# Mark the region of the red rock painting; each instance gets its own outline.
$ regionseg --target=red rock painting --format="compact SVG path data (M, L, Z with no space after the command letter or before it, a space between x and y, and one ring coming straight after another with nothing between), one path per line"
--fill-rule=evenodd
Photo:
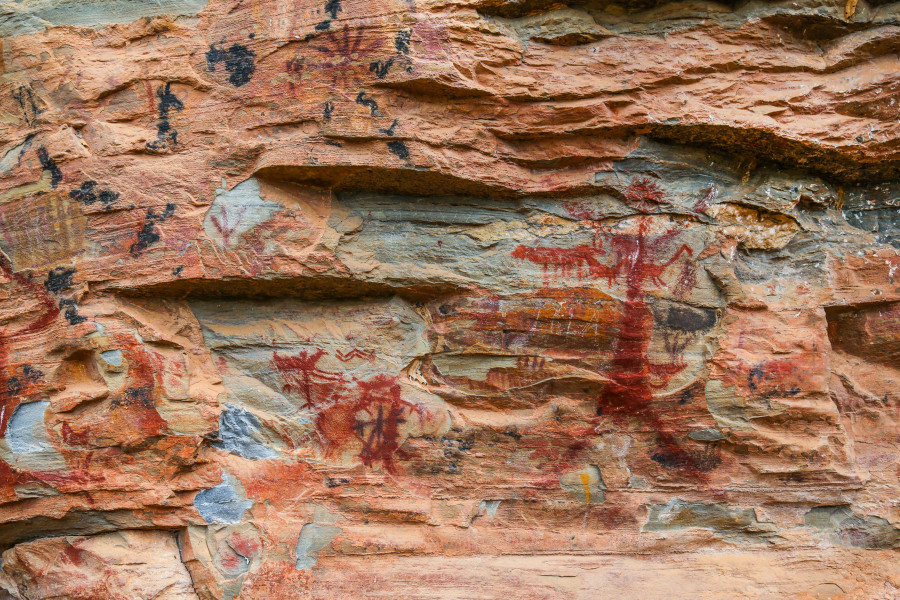
M394 459L405 437L402 427L410 418L424 418L423 410L402 399L397 377L381 374L365 379L346 378L341 374L316 368L318 361L327 354L325 350L319 348L314 351L301 351L293 356L273 352L272 363L284 381L284 392L297 394L304 400L303 407L313 409L316 413L314 421L326 453L333 455L343 450L348 444L359 446L358 459L367 467L379 466L389 473L398 473L398 467ZM335 356L343 362L356 358L370 359L371 354L357 349L337 351Z

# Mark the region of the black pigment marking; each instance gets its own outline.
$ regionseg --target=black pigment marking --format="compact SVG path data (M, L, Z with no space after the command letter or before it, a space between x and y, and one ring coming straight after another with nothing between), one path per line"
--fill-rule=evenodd
M72 325L77 325L88 320L85 316L78 315L77 310L78 309L76 301L73 299L62 299L59 304L59 308L64 310L64 318Z
M411 34L411 30L400 30L395 37L395 46L398 52L408 56L410 50Z
M676 307L672 307L667 312L665 324L670 328L693 333L699 331L707 330L711 328L715 325L717 318L717 314L715 310Z
M379 111L377 103L374 99L366 98L366 92L359 92L356 98L356 103L365 106L370 109L371 116L382 116Z
M62 175L61 171L49 154L45 147L40 147L37 151L37 155L44 172L49 172L51 177L51 185L55 190L62 179Z
M330 15L331 20L337 18L337 14L342 10L341 1L339 0L328 0L325 5L325 12Z
M175 268L174 268L172 272L173 276L179 277L181 274L184 268L183 266L179 266Z
M147 149L158 150L168 147L169 141L173 146L177 144L177 131L172 128L170 121L170 110L181 111L184 107L183 103L170 90L171 83L167 82L164 86L160 86L157 90L158 104L158 111L159 121L157 125L157 140L146 144Z
M20 393L22 388L22 384L20 380L17 376L10 376L7 381L6 386L6 391L8 396L15 396Z
M164 221L174 213L175 207L174 203L168 203L165 209L161 215L157 215L153 209L148 209L145 221L142 227L138 232L136 242L132 244L129 250L132 256L137 257L151 245L160 240L160 235L156 229L156 222Z
M325 122L329 122L332 116L334 109L334 104L328 100L324 105L323 113Z
M681 449L676 450L670 449L662 449L652 455L651 459L665 469L674 470L696 470L704 473L712 471L720 465L722 461L720 451L712 444L707 444L703 450L699 452Z
M146 248L160 240L160 236L155 230L155 224L151 221L147 221L137 235L137 242L131 245L130 252L135 257L139 256Z
M381 79L385 78L394 62L394 56L385 61L374 61L370 63L369 68L370 72L375 73L377 77Z
M765 377L765 373L761 362L752 367L748 376L748 386L751 391L756 392L758 385Z
M398 124L398 120L395 119L389 128L385 129L381 128L380 127L379 132L391 137L394 136L395 129Z
M206 53L207 66L210 71L214 71L217 63L223 62L226 70L229 74L229 82L237 87L242 86L250 81L251 77L255 70L255 52L242 45L234 44L229 49L217 48L214 43Z
M516 440L521 440L523 436L519 432L517 428L513 426L508 426L510 427L505 428L503 432L506 435Z
M328 17L314 27L315 31L325 31L329 29L331 24L331 21L337 18L337 14L342 11L342 8L340 0L328 0L325 5L324 10ZM307 41L314 37L314 34L310 33L303 39Z
M73 276L75 272L75 268L56 267L49 272L44 284L45 289L51 292L57 293L63 290L68 289L73 285Z
M27 364L22 366L18 374L9 377L6 384L6 390L9 395L18 395L22 390L24 383L38 383L44 376L43 372Z
M27 151L31 146L37 134L28 134L25 139L23 143L17 159L17 164L20 164L22 159Z
M466 452L472 449L474 445L474 442L470 440L463 440L441 436L441 443L445 448L445 456L449 450L449 452L454 453Z
M29 382L36 383L41 380L44 376L43 372L39 370L34 368L30 365L23 365L22 370L23 377Z
M402 160L406 160L410 158L410 153L407 147L403 141L396 140L394 141L387 142L387 145L390 152L395 155Z
M115 407L120 406L138 406L147 409L153 409L155 405L152 398L152 394L153 386L139 386L130 388L125 391L124 398L120 397L113 399L111 405Z
M342 477L338 478L326 477L325 482L326 487L333 488L350 483L350 479Z
M25 121L28 126L33 126L38 115L42 114L45 111L38 109L32 90L28 87L24 86L11 93L20 106L22 110Z
M119 193L108 190L98 190L96 181L90 180L82 183L80 189L74 189L70 191L69 196L74 199L87 205L93 204L99 201L107 208L119 199Z
M336 147L343 148L343 144L334 140L326 139L325 144Z

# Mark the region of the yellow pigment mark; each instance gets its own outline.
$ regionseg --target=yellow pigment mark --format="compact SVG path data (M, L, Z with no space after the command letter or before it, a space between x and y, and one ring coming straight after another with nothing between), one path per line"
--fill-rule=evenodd
M580 473L580 478L584 486L586 499L586 503L590 503L590 494L589 485L590 477L588 474Z

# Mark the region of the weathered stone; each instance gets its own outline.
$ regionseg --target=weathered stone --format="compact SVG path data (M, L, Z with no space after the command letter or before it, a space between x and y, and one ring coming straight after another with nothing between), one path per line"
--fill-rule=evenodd
M898 594L900 338L897 330L900 283L897 5L878 1L702 2L499 0L316 0L0 1L0 509L0 597L25 598L522 598L892 598Z
M181 559L174 534L164 531L131 531L125 530L96 536L46 538L20 544L3 553L3 569L0 575L0 585L15 598L34 600L65 598L73 600L156 598L163 600L198 600L190 576Z

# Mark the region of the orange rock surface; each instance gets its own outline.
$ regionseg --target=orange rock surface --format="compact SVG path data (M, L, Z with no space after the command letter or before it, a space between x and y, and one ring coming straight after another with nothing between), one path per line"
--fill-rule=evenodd
M457 599L900 599L900 118L900 5L877 0L728 2L489 0L162 0L0 0L0 598L19 600Z

